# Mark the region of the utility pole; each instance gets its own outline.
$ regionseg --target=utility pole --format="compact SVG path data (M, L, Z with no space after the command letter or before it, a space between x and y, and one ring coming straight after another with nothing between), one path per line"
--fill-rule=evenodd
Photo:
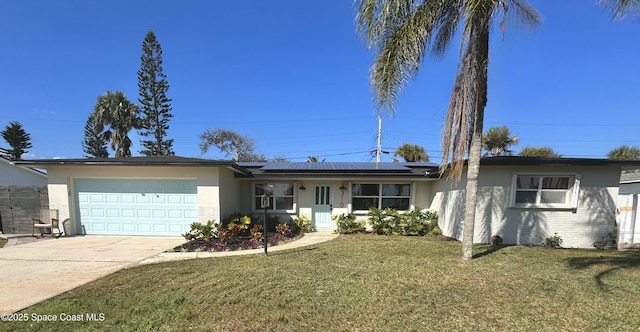
M376 159L376 163L380 163L381 159L381 153L382 153L381 149L381 145L382 125L381 118L382 117L378 116L378 129L377 142Z

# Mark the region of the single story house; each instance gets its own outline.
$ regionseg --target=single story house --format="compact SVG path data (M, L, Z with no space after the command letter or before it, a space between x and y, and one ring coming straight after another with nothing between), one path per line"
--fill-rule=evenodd
M268 213L288 216L309 216L316 229L334 230L333 214L353 213L364 219L369 207L391 207L402 211L419 208L437 210L444 235L461 239L464 217L466 176L456 183L440 176L437 165L432 163L286 162L235 162L169 156L92 159L66 159L23 161L22 165L48 169L49 207L60 209L61 218L69 220L68 234L178 235L187 231L193 221L220 220L235 212L263 215L262 194L270 193ZM600 159L566 158L492 157L481 160L474 243L488 243L492 235L500 235L506 244L541 244L547 236L557 234L563 237L565 247L592 247L592 243L616 229L616 206L621 170L639 167L639 162Z

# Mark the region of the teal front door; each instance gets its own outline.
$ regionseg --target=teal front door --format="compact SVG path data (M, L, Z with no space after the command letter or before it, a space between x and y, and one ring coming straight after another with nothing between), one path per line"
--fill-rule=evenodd
M313 224L316 229L331 229L332 227L331 213L332 209L331 196L331 186L322 184L317 184L319 185L315 185L314 192L313 219Z

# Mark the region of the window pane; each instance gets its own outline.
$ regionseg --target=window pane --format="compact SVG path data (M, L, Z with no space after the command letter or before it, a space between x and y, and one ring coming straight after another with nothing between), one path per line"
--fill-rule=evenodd
M353 210L367 210L370 208L377 208L378 203L377 205L378 199L376 198L353 198L352 203L353 207L352 205Z
M569 177L543 177L542 189L568 189L569 187Z
M293 208L293 197L276 197L276 204L275 209L282 210L292 210Z
M352 192L353 196L378 196L379 194L379 189L378 184L354 184L352 188Z
M409 196L410 194L410 185L408 184L383 184L382 187L382 195L385 196Z
M409 210L409 198L383 198L382 200L382 204L381 208L393 208L397 210Z
M541 194L541 203L551 204L564 203L566 202L566 191L542 191Z
M518 176L517 179L517 189L538 189L538 185L539 177L537 176Z
M263 184L256 184L255 187L255 194L258 195L263 195L265 193L264 186Z
M536 202L536 198L537 192L535 191L517 191L516 194L516 204L535 204Z

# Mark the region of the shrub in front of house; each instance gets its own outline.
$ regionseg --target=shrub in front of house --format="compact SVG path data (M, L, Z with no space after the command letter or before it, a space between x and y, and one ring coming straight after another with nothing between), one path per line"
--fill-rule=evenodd
M543 241L543 246L551 248L561 248L562 242L563 244L563 239L556 233L553 234L555 235L546 237L544 243Z
M370 208L367 214L368 218L369 216L368 222L374 232L379 235L398 235L398 214L397 210L389 208L382 209L374 208Z
M213 219L204 224L197 222L192 223L190 226L190 231L181 235L189 241L201 241L210 242L213 238L217 236L217 229L219 228L219 224Z
M404 213L398 212L396 209L388 208L383 209L371 208L366 215L369 216L369 224L375 233L381 235L413 235L415 236L428 234L435 235L442 234L438 227L437 218L437 211L422 210L418 208L412 211Z
M594 242L593 245L596 249L601 250L607 249L610 248L615 248L617 241L615 236L614 233L609 233L603 237L599 240Z
M292 225L295 225L299 231L306 233L306 232L310 232L312 229L312 223L310 218L306 216L298 216L300 217L295 217L291 219L292 223Z
M366 227L366 223L363 221L357 221L355 215L351 213L347 214L343 214L337 215L332 216L332 218L336 223L337 228L336 232L340 234L349 234L359 232L363 232Z
M288 224L278 224L276 227L276 233L286 236L288 236L292 235L291 229L290 228Z

